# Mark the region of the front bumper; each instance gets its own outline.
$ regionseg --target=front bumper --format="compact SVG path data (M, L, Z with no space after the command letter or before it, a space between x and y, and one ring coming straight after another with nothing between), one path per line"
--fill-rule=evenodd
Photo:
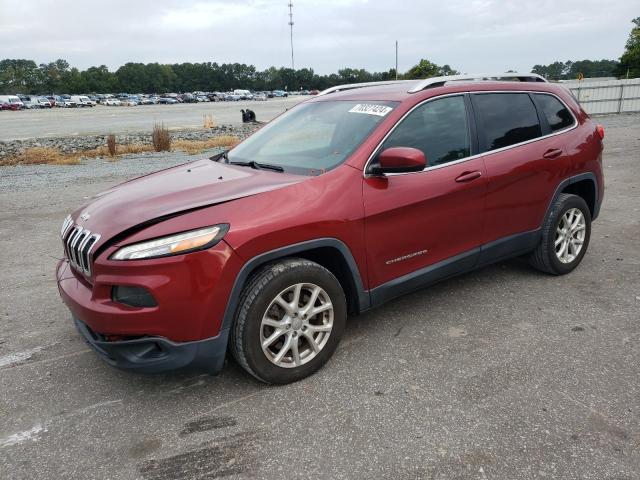
M223 316L240 260L223 241L212 248L187 255L129 262L110 261L106 254L94 262L92 282L71 267L66 259L59 262L56 277L61 298L71 312L78 329L85 339L107 362L116 367L144 372L159 372L188 366L216 374L223 365L229 329L222 326ZM136 307L121 303L111 294L114 286L133 286L145 288L157 300L154 306Z
M216 374L223 368L225 356L229 330L222 330L218 336L199 341L176 343L162 337L143 337L129 340L115 341L108 341L106 337L95 332L80 320L74 317L75 325L88 344L98 353L103 360L114 367L144 373L157 373L187 367L197 370L205 371L212 374Z

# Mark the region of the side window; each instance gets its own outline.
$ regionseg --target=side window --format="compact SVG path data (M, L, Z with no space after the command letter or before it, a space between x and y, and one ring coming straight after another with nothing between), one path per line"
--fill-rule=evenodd
M547 121L550 128L551 132L555 132L564 129L573 125L574 119L566 106L554 96L545 94L535 94L536 101Z
M463 96L452 96L428 102L418 107L403 120L385 141L380 151L392 147L412 147L423 151L427 160L428 166L434 166L461 159L470 155L470 138L466 113L466 109Z
M490 94L474 94L473 99L478 119L478 126L481 133L484 137L484 152L505 147L536 138L541 136L541 128L535 107L529 95L525 93L494 93Z

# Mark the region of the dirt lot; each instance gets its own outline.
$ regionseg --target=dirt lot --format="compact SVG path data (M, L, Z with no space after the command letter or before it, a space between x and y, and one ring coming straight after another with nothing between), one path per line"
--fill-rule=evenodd
M97 106L93 108L83 108L27 110L17 112L5 111L0 112L0 141L41 137L48 137L95 134L99 135L148 132L156 122L162 122L169 128L189 128L202 127L205 115L212 115L215 124L241 124L241 109L251 108L259 121L268 121L297 103L311 97L305 96L293 96L295 97L270 99L266 102L250 101L165 105L144 105L133 107L111 107Z
M57 234L64 215L93 194L126 178L189 158L148 156L107 164L97 162L75 167L0 167L0 479L44 479L321 478L332 479L524 479L535 478L632 480L640 476L640 115L600 118L606 129L606 195L600 219L594 224L591 246L580 268L560 279L541 275L519 260L498 264L394 301L370 313L350 320L341 346L327 366L314 376L291 386L268 387L258 383L230 361L219 377L189 374L142 376L113 370L87 348L73 326L54 284L54 265L62 250Z

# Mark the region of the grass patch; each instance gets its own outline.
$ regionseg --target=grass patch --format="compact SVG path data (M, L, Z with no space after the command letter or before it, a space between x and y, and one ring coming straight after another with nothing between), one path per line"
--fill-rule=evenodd
M18 154L10 157L0 159L0 166L8 166L21 164L26 165L38 165L42 164L61 165L75 165L81 163L82 158L106 158L115 162L119 156L156 151L156 146L149 144L136 143L132 144L115 144L115 137L112 144L109 137L107 137L107 144L93 149L70 153L63 153L58 149L47 147L37 147L29 148ZM182 151L190 155L198 154L209 149L223 147L232 147L240 143L240 138L232 135L226 135L209 138L205 140L178 140L171 143L171 151Z
M219 147L232 147L238 144L240 140L238 137L230 135L221 136L213 137L209 139L200 141L192 140L177 140L173 142L172 150L180 150L190 155L193 155L201 153L206 150Z
M0 160L0 165L32 164L31 165L49 164L58 165L72 165L80 163L80 155L76 154L71 154L65 155L57 149L45 147L31 147L16 155L5 159Z
M160 124L156 123L153 128L152 137L152 143L154 148L156 152L166 151L170 151L171 147L171 137L168 129L162 123Z
M107 138L107 149L110 157L115 157L117 153L117 149L116 138L114 134L110 134Z

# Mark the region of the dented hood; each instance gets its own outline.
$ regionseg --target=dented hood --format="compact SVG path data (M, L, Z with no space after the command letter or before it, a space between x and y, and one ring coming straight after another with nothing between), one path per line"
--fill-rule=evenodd
M222 164L207 159L180 165L129 181L114 187L98 195L88 204L75 212L72 216L75 222L84 228L101 235L101 243L126 230L162 217L172 216L181 212L213 205L272 190L303 181L309 177Z

